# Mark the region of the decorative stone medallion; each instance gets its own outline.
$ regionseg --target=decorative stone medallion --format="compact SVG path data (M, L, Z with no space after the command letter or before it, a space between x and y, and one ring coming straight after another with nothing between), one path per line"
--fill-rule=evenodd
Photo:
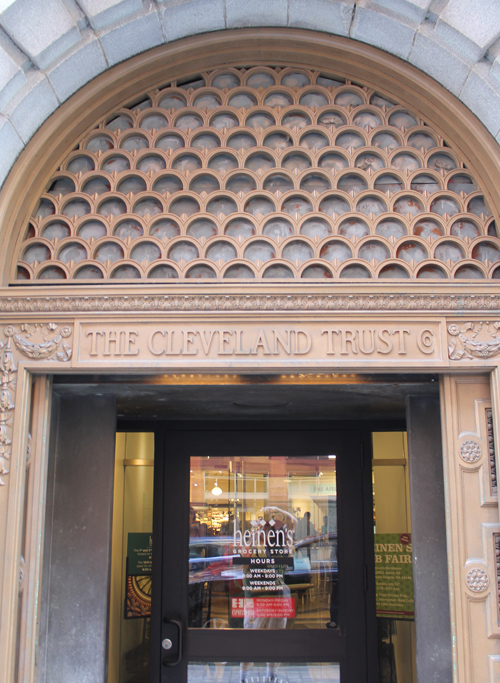
M460 449L460 457L467 463L475 463L480 459L481 455L481 446L477 441L473 440L466 440L461 444Z
M488 576L484 570L476 568L469 571L466 576L466 582L469 589L475 593L479 593L484 591L488 588L489 582Z

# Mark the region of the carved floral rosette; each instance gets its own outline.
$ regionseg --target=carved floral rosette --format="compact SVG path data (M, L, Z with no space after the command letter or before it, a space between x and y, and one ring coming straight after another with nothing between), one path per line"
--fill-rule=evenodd
M462 460L467 463L470 464L476 463L481 457L482 451L481 446L476 440L468 439L461 444L459 452Z
M489 584L489 578L487 573L483 569L477 568L473 568L468 571L466 577L466 583L468 588L474 593L479 593L484 592L488 588Z
M66 340L72 335L72 327L66 326L61 328L55 323L22 324L18 331L14 325L7 325L3 331L4 338L0 343L0 370L1 374L0 391L0 487L5 485L4 477L9 473L9 464L12 452L12 434L15 406L14 400L18 367L16 363L16 358L24 357L33 360L46 360L63 362L71 360L72 354L72 348Z

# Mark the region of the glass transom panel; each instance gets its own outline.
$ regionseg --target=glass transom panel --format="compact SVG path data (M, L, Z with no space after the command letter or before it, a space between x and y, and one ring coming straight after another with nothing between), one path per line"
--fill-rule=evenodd
M66 156L36 204L19 251L15 280L29 282L57 280L79 281L140 280L156 281L296 279L500 279L500 244L493 219L479 185L456 152L415 113L382 94L336 76L295 68L258 67L215 70L144 94L102 121Z

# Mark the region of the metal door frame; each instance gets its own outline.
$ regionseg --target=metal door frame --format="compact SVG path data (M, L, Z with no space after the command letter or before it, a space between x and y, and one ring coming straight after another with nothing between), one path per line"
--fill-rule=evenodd
M363 587L356 597L363 602L364 646L366 653L366 672L362 674L367 683L374 683L377 679L377 666L372 502L371 461L371 431L405 430L403 421L381 421L303 422L275 421L257 422L189 421L146 422L142 421L119 426L119 431L155 431L155 496L153 530L154 537L164 539L165 517L168 513L165 508L165 495L170 495L179 508L184 497L184 515L188 514L189 461L185 458L164 457L168 435L172 443L172 434L210 432L215 435L225 431L272 432L290 433L299 431L340 433L344 432L357 433L364 449L353 455L352 462L356 466L359 478L362 524L364 530L358 548L364 557L359 568ZM195 661L241 661L241 657L233 648L244 639L247 649L252 643L262 645L261 632L215 630L200 634L201 628L187 631L184 626L183 633L187 645L186 658L194 647L197 651ZM270 649L249 656L252 661L270 661L272 646L286 640L289 651L296 652L303 647L305 634L309 633L310 644L306 658L303 654L280 657L283 661L325 661L325 646L331 641L331 634L325 629L291 630L265 637ZM187 583L187 536L177 515L171 534L171 543L184 544L186 557L179 560L163 547L154 553L153 568L153 595L157 596L167 571L173 585L180 587ZM151 682L185 683L185 677L179 668L165 667L161 665L161 630L166 611L162 606L162 597L153 597L151 628ZM359 641L350 636L346 640L346 651L342 666L342 683L359 682L360 670L351 676L347 671L351 663L360 661ZM182 611L171 608L168 617L183 620ZM339 523L342 515L339 498ZM177 594L182 601L182 591L177 589ZM213 653L217 648L220 654L216 658ZM183 600L187 606L187 595ZM331 661L331 653L326 661Z

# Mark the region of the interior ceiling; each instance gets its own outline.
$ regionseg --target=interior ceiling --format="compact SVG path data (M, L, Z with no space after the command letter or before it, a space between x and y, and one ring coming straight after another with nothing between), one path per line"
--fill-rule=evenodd
M312 384L278 384L275 377L248 377L244 383L232 384L210 384L203 382L196 384L185 384L159 383L158 378L138 377L95 377L90 380L84 377L59 376L53 379L55 393L66 395L116 395L118 418L167 419L298 419L405 419L405 400L408 395L423 395L436 394L440 391L437 376L428 375L390 376L356 376L350 383Z

